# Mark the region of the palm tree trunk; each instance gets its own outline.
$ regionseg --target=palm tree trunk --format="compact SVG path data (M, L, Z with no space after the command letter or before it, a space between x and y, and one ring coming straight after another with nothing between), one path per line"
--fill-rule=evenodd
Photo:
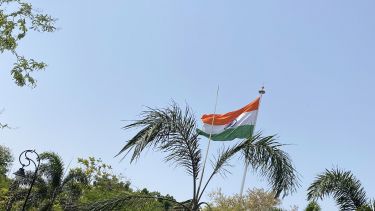
M47 210L52 210L53 205L56 198L58 194L57 194L59 190L58 189L60 188L56 188L53 192L51 200L49 201L47 205L47 209L45 210L49 211Z
M197 177L193 176L193 196L192 203L193 207L192 207L193 209L196 199L196 178Z

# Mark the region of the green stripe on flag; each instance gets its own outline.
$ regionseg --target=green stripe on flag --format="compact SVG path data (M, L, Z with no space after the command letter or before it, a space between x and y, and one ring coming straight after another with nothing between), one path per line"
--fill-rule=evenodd
M216 141L228 141L232 140L236 138L246 138L251 137L252 134L254 129L254 125L242 125L234 128L230 128L225 130L221 133L217 134L212 134L211 136L211 140ZM197 133L206 137L209 138L210 134L205 133L205 132L199 129L197 129Z

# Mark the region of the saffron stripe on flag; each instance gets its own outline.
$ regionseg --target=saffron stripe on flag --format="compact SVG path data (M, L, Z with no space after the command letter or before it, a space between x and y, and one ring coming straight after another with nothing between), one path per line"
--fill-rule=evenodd
M230 112L223 114L204 114L201 118L203 122L203 123L207 124L220 125L225 125L230 123L243 113L246 112L250 112L256 110L258 110L260 100L260 96L253 101L240 109Z

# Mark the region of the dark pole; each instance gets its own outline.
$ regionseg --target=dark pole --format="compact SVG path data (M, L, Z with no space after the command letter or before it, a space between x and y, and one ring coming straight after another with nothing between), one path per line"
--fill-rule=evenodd
M22 210L25 211L27 202L31 193L31 191L37 177L37 173L39 168L40 162L40 158L38 152L37 154L35 150L24 150L19 156L19 161L22 166L21 171L24 172L24 167L28 167L31 163L33 163L35 167L35 169L32 181L29 188L28 193L24 202ZM31 153L36 155L37 159L36 158L37 163L32 159L29 156L28 158L28 153ZM24 160L26 160L25 164L21 159L22 155L24 156ZM18 175L21 176L21 177L26 175Z

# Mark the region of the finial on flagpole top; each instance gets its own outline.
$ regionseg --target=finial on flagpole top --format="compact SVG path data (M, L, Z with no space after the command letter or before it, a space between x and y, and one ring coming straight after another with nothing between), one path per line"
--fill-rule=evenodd
M265 94L264 86L263 85L259 91L260 96L261 95Z

